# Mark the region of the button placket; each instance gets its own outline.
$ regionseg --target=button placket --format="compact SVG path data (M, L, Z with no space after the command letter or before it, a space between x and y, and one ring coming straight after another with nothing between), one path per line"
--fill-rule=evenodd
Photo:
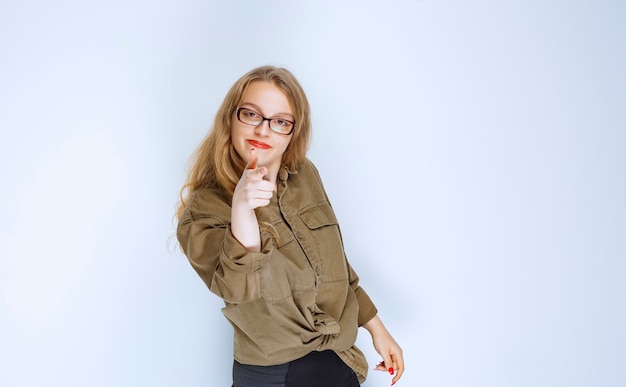
M315 249L311 245L307 236L309 234L301 229L305 227L295 211L293 212L283 206L283 199L288 193L288 188L287 181L284 179L282 188L279 192L278 199L279 205L279 209L285 221L290 227L296 239L300 245L311 268L315 274L316 280L316 287L319 282L319 278L321 273L319 260L316 255Z

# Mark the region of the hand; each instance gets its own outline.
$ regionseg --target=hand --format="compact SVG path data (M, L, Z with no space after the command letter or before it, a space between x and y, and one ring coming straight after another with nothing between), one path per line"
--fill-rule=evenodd
M394 376L391 385L393 386L401 377L405 369L402 349L400 347L386 329L378 316L376 316L363 326L371 333L374 347L378 353L382 356L383 360L375 366L374 370L388 372Z
M267 173L267 168L263 167L257 167L258 157L254 148L251 148L249 160L235 189L233 196L233 209L237 208L238 211L253 210L258 207L267 206L274 192L274 184L264 179L264 177Z
M261 248L260 232L257 218L254 209L260 207L268 205L273 194L274 190L274 184L264 179L268 169L264 167L257 167L258 156L253 148L250 151L250 158L234 191L231 213L231 231L233 235L239 242L243 246L250 251L258 252Z

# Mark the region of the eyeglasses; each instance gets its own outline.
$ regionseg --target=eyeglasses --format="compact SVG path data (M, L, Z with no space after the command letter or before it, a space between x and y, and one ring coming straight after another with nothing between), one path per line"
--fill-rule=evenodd
M236 112L236 116L239 121L245 124L257 127L261 125L264 121L268 121L270 129L278 134L287 135L291 134L295 128L295 123L286 119L278 118L268 118L264 117L259 113L253 110L245 108L237 108Z

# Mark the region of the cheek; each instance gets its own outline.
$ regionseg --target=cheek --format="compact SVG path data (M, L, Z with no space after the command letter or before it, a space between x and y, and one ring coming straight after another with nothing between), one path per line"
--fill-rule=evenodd
M245 139L245 132L241 127L237 125L233 125L231 131L231 141L235 144L241 144Z
M244 146L243 137L241 131L239 130L235 127L234 126L232 130L231 128L231 141L233 145L233 146L239 155L243 157L241 153L245 150Z
M287 139L282 143L280 148L281 150L281 154L283 154L287 149L290 143L291 138Z

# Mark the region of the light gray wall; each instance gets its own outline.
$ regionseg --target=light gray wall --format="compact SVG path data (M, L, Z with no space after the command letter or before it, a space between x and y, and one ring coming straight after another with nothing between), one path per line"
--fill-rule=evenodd
M166 247L173 229L172 215L188 157L203 136L228 87L248 69L266 63L287 66L302 81L312 104L315 131L310 157L318 165L342 226L347 252L385 322L405 350L407 369L402 386L623 386L626 382L626 200L626 75L626 6L620 1L413 1L357 2L223 1L182 0L81 2L7 1L0 5L0 155L2 219L0 226L0 386L227 386L230 380L231 330L220 313L221 301L209 293L180 253ZM358 340L372 365L379 360L364 330ZM372 373L365 386L388 385L389 376Z

